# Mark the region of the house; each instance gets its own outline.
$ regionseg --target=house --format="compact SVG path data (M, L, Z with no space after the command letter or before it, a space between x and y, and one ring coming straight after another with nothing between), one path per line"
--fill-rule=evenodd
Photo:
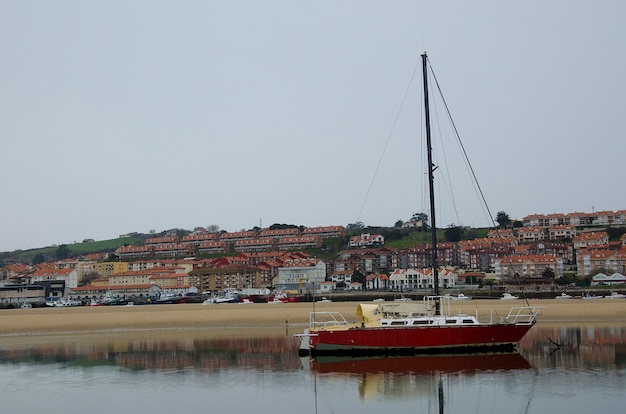
M363 288L363 284L359 282L350 282L346 287L346 289L350 291L354 291L356 290L361 291Z
M579 234L573 238L574 249L576 250L594 247L595 248L606 248L609 244L609 240L608 233L603 231L593 231Z
M317 227L313 227L305 228L302 233L303 236L317 236L322 239L331 238L342 238L345 234L345 228L342 226L321 226Z
M384 244L384 238L381 234L376 234L364 233L359 236L354 236L350 238L349 245L351 247L366 247L376 245Z
M576 257L577 259L577 273L579 277L583 277L591 275L598 271L622 272L622 273L626 272L626 248L621 248L620 250L616 251L604 248L597 249L586 249L579 251Z
M545 239L545 233L543 228L539 226L534 226L532 227L525 227L517 229L517 240L521 243L534 242L541 241Z
M495 259L495 274L496 278L501 280L512 279L518 276L522 278L541 278L546 269L551 269L555 278L559 278L563 276L563 259L547 255L514 255L501 258Z
M328 293L332 293L336 288L336 284L333 282L327 281L329 282L323 282L319 284L319 290L317 293L323 294Z
M610 277L603 273L600 273L594 276L593 276L592 280L591 285L609 285L626 284L626 276L620 273L615 272Z
M342 271L333 271L330 278L331 281L337 284L342 283L346 285L347 285L352 282L352 279L353 271L349 270L346 270Z
M39 269L32 273L28 275L28 279L29 283L36 283L48 281L64 281L65 285L69 288L74 288L78 286L78 273L76 269L68 268L58 269L53 270L43 269Z
M366 276L366 288L369 290L388 290L390 287L390 280L388 275L384 274L377 273L373 273Z

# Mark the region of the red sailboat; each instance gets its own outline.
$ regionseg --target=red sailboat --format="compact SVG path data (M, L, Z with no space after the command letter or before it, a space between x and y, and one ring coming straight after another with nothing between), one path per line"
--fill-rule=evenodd
M478 317L467 315L451 315L448 298L439 294L437 247L434 196L434 183L428 91L427 66L427 54L422 54L426 136L430 201L433 273L434 277L434 295L424 298L423 302L404 302L360 304L357 308L358 323L349 323L339 312L311 312L310 325L302 334L295 335L301 339L299 355L328 355L441 353L504 350L511 350L534 325L539 307L524 306L512 308L507 316L502 318L491 317L488 321L479 321Z

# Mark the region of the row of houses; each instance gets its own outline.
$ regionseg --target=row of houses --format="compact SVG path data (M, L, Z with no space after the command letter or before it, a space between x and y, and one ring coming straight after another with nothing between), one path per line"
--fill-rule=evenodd
M596 226L622 226L626 225L626 210L621 210L617 211L601 211L589 213L582 212L545 214L538 214L528 215L522 219L524 227L538 227L547 228L557 226L573 226L577 227Z
M281 251L300 250L320 247L324 239L345 236L345 228L341 226L321 226L307 228L265 229L234 232L207 232L200 229L191 234L180 237L174 235L147 239L144 245L138 246L123 246L117 249L115 253L118 257L124 260L146 257L189 257L199 254L223 254L228 252L232 247L235 252L256 252L277 250Z

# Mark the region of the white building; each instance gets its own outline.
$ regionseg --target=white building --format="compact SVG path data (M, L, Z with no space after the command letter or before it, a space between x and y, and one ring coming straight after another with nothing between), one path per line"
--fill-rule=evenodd
M66 268L68 269L59 269L52 272L43 271L34 273L30 275L30 283L33 283L47 281L64 281L67 288L74 288L78 287L78 273L76 269Z
M609 285L626 284L626 276L625 276L617 272L608 277L605 273L600 273L594 276L593 276L591 285Z
M383 236L379 234L374 234L364 233L359 236L355 236L351 237L349 244L350 247L364 247L376 245L383 245L385 240Z
M280 286L285 289L292 289L304 282L311 284L319 285L325 281L326 275L326 265L322 260L313 258L308 258L304 259L296 259L286 261L283 266L277 269L277 276L274 280L274 286Z
M404 291L422 289L434 289L434 277L432 269L397 269L389 275L390 283L391 290ZM445 269L440 269L438 273L439 287L442 288L450 288L456 286L458 279L458 274L452 271Z

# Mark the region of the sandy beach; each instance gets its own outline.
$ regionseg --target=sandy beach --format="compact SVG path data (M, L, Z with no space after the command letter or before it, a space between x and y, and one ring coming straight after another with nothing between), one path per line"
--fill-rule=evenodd
M211 305L191 304L58 308L13 309L0 311L0 341L12 337L40 335L58 335L95 334L129 332L152 332L201 330L219 332L227 331L228 335L249 334L253 331L288 330L295 332L304 328L308 324L309 314L313 309L313 303L286 303L282 304L229 304ZM626 325L626 299L611 300L607 299L590 300L573 299L569 300L531 300L530 305L543 307L538 321L539 325L605 324ZM504 317L512 306L523 306L525 301L473 300L451 302L451 312L457 313L477 314L484 318L492 313ZM356 321L355 313L357 302L315 303L315 311L339 311L350 321Z

